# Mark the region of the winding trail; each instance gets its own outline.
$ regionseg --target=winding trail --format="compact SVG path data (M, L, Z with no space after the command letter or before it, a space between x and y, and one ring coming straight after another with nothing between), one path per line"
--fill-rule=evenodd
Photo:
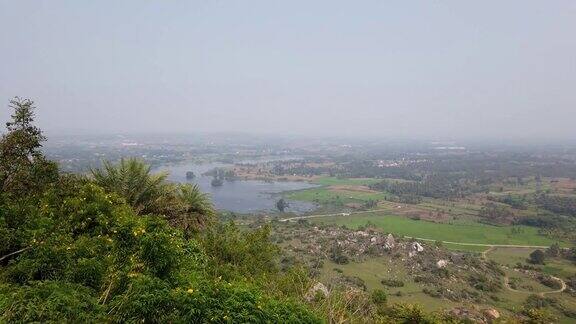
M562 293L563 291L567 289L567 285L563 279L557 277L551 276L551 278L557 281L561 284L561 288L556 290L536 293L538 295L544 297L545 295L552 294ZM536 292L528 291L523 291L515 289L510 286L510 281L509 277L506 273L504 276L504 285L507 290L517 293L528 294L533 294ZM501 246L493 246L488 249L481 253L483 259L488 260L487 254L495 249Z

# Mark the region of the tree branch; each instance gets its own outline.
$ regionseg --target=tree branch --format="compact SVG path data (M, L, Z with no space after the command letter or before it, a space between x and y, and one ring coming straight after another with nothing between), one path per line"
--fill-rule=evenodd
M8 254L4 256L0 257L0 262L4 261L3 260L15 255L19 254L28 250L32 248L29 246Z

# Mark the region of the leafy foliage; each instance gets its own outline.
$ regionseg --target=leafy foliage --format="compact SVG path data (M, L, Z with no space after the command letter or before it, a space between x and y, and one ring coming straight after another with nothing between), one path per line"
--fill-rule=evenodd
M542 250L538 249L529 254L530 255L529 262L535 264L544 264L546 256L544 252Z
M16 111L15 123L9 123L9 132L1 139L2 150L12 146L17 154L1 155L3 189L0 193L0 240L6 242L0 249L0 322L7 322L177 322L320 322L315 314L292 298L280 297L274 298L248 279L250 274L273 271L274 246L269 242L266 228L244 234L234 228L225 233L228 251L215 246L223 241L202 245L211 241L188 237L183 233L190 228L182 224L193 216L206 219L213 214L211 202L194 187L184 187L167 183L164 177L151 175L148 167L137 161L126 161L117 166L107 164L105 171L95 171L95 180L52 173L33 172L36 163L45 161L39 149L40 133L31 124L30 109ZM231 280L226 281L216 276L229 260L235 261L227 269ZM213 255L206 254L218 250L227 252ZM23 102L26 109L31 108L31 102ZM198 223L186 223L199 229ZM207 233L217 233L219 226ZM19 155L20 148L29 154ZM15 137L18 143L29 143L13 145ZM11 163L20 164L5 168Z
M34 102L30 100L17 97L10 101L10 107L14 109L12 120L6 124L8 132L1 137L0 142L0 190L6 194L12 194L17 195L35 192L53 182L57 179L57 169L56 164L50 161L46 160L40 150L42 143L45 139L40 129L33 125L34 117Z
M271 229L267 226L248 232L241 232L233 222L224 224L217 224L206 231L199 237L208 257L209 270L213 276L220 277L227 279L234 279L240 276L245 276L250 278L254 278L275 272L277 268L276 258L279 254L279 250L277 246L271 243L269 238Z
M374 190L386 191L401 197L419 196L437 198L452 198L463 197L469 194L483 189L478 187L469 181L455 176L440 174L431 174L421 181L401 182L397 182L385 180L370 186ZM416 198L403 198L413 200Z
M152 214L164 216L173 225L179 226L186 231L201 229L209 223L215 214L213 206L208 196L200 191L199 186L171 184L167 180L167 173L152 174L150 167L140 160L134 159L122 159L119 164L113 164L105 161L102 169L92 169L92 175L96 183L109 191L117 194L124 198L129 205L140 215Z
M567 196L549 195L541 194L536 199L536 203L546 210L564 215L572 216L576 216L576 198Z

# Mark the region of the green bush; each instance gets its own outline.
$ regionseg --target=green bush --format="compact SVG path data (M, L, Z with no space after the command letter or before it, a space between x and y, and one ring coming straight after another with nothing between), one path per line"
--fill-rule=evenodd
M0 278L4 283L3 289L9 296L0 299L1 321L59 321L82 322L109 320L120 322L220 322L224 321L243 322L318 322L318 318L304 306L279 294L276 300L248 281L259 283L257 277L277 278L275 258L278 249L269 240L269 230L265 228L249 232L242 232L233 225L222 225L213 229L200 241L185 239L181 231L171 226L163 219L152 216L138 216L118 198L89 183L78 183L75 190L54 190L45 193L33 214L44 223L42 230L35 233L26 250L16 255L8 264L0 269ZM233 280L225 281L218 278L223 273Z
M4 298L0 303L0 311L2 314L1 321L12 322L49 322L56 323L64 321L71 322L91 322L103 319L104 312L102 307L98 303L93 290L77 284L72 284L63 282L47 281L35 281L23 286L12 286L6 287L1 291Z
M372 300L375 304L380 305L385 304L387 301L387 295L385 291L380 289L376 289L372 292L371 297Z
M404 286L404 282L402 280L390 279L382 279L381 281L381 285L382 284L389 287L402 287Z

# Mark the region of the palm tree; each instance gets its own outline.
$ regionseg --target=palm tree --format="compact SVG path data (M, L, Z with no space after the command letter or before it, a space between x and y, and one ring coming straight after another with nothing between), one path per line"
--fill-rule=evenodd
M167 173L152 174L150 167L141 161L136 159L122 159L119 164L115 165L108 161L105 161L102 169L92 169L91 172L94 179L98 185L125 198L126 202L133 207L137 214L147 214L152 213L158 210L158 205L171 191L170 185L166 181L167 177Z
M124 198L129 205L140 215L153 214L162 216L168 220L171 224L179 226L186 230L193 230L203 228L215 214L213 206L208 195L202 193L197 185L177 185L167 181L167 173L152 174L150 166L137 159L122 159L118 165L105 161L102 169L92 169L91 173L96 183L109 191L117 194Z
M192 185L188 184L178 186L177 195L179 199L183 204L183 208L182 213L189 216L184 218L179 218L177 221L179 226L183 227L186 230L192 228L203 228L214 219L215 213L213 205L208 194L201 192L201 191L197 184Z

